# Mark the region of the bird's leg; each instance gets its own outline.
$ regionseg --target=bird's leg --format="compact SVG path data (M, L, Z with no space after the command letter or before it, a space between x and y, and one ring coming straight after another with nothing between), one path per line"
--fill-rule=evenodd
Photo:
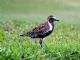
M39 44L40 42L40 47L42 47L42 38L40 38Z

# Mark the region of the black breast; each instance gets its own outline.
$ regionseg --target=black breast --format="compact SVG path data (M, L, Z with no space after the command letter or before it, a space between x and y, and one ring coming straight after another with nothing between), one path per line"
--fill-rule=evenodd
M46 37L52 33L54 28L54 23L53 26L52 31L49 31L44 34L42 34L38 35L39 38L43 38Z
M46 37L52 33L52 31L48 31L48 32L42 35L38 35L39 38L43 38Z

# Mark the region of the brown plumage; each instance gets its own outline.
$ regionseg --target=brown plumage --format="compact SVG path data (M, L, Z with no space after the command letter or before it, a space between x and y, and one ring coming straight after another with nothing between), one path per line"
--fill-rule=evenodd
M46 23L41 24L38 26L32 29L32 31L36 32L39 31L46 29L50 29L49 28L48 22L44 22Z
M39 41L41 48L42 46L42 39L52 33L54 26L54 21L58 21L60 20L56 20L54 16L52 16L52 15L48 17L48 21L42 24L41 24L38 26L32 29L32 31L26 33L19 36L28 36L32 38L40 38L40 43Z

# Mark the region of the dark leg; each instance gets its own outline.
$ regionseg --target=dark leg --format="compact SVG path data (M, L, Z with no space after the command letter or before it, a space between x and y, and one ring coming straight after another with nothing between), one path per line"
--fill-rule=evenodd
M42 37L39 42L40 43L40 47L42 47Z
M20 60L25 60L24 54L22 55Z

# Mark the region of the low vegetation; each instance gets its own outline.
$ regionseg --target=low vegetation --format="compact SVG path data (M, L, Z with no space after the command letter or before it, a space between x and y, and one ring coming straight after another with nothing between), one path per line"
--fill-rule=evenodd
M38 0L33 1L29 0L31 1L23 0L24 1L18 0L13 0L15 1L9 0L0 0L0 60L19 60L23 58L26 60L80 60L80 20L80 5L79 0L67 0L61 1L63 0L57 1L58 0L52 1L47 0L41 1L43 0L37 1ZM25 32L30 31L33 27L38 25L39 24L44 22L48 20L45 19L51 14L55 16L60 20L59 22L55 22L54 32L49 36L43 40L43 48L40 48L39 41L39 39L33 39L29 37L22 37L19 35ZM27 2L27 4L25 3L22 2ZM37 2L35 5L35 1ZM53 1L54 3L54 4L52 3ZM7 4L4 4L5 3Z

